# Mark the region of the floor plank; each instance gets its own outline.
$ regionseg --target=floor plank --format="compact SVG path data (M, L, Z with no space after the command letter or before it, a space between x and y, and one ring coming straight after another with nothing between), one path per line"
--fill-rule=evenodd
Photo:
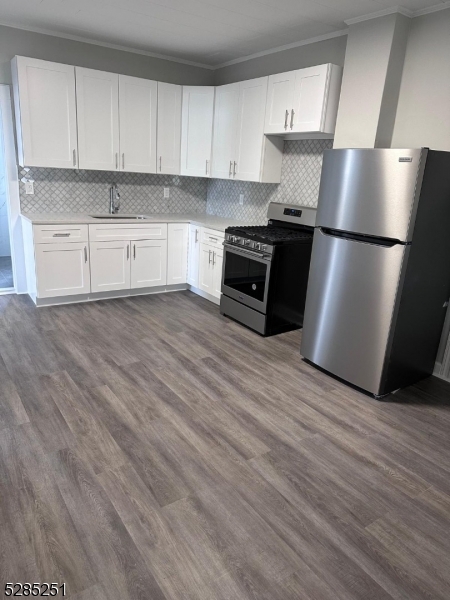
M177 293L37 309L26 296L0 296L0 580L66 582L68 597L75 600L379 600L446 600L450 595L450 435L450 385L432 377L379 403L305 364L299 356L300 330L265 339L220 315L218 307L187 291Z

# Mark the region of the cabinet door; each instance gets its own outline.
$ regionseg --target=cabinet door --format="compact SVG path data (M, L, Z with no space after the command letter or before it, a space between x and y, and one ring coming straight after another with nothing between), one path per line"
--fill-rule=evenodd
M243 82L240 85L240 90L236 160L236 179L259 182L261 178L264 125L268 78L264 77Z
M157 82L123 75L119 75L119 104L120 138L120 167L121 171L148 173L156 173L156 151L157 99Z
M188 284L198 288L199 286L199 273L200 251L200 227L195 225L189 225L189 240L188 263L188 273L187 280Z
M72 169L78 167L77 125L75 91L75 68L71 66L29 58L17 57L13 63L13 76L19 152L19 161L22 166L54 167Z
M325 113L325 103L329 77L329 71L330 65L326 64L318 66L302 69L296 72L294 98L294 114L290 123L289 131L298 132L320 132L323 128Z
M158 116L157 139L157 173L179 175L180 171L181 133L181 117L182 95L182 87L178 85L158 82Z
M185 284L187 280L188 250L188 235L189 225L186 223L168 223L168 247L167 278L167 285L180 284Z
M182 118L181 159L181 175L204 177L210 177L210 168L212 145L212 138L215 88L203 86L183 86Z
M268 87L266 108L264 134L281 134L289 131L290 123L291 111L294 107L294 91L296 71L284 73L271 75L268 80Z
M117 74L76 67L77 105L79 156L79 168L84 169L103 170L114 171L119 169L119 108L118 95L119 87Z
M37 289L37 298L43 298L81 294L86 294L90 292L89 248L87 243L62 243L60 244L36 244L35 248Z
M131 243L132 248L131 275L131 289L166 285L167 279L167 240L139 240Z
M212 262L213 253L214 249L206 244L200 244L200 254L199 277L199 283L198 288L210 294L213 294L214 285L213 278L214 274Z
M130 241L112 241L110 242L90 242L90 248L91 270L91 286L92 292L102 292L127 289L130 288Z
M223 258L223 252L221 251L214 250L213 255L213 290L212 294L217 298L220 299L221 295L222 280Z
M213 141L211 177L216 178L230 179L233 178L233 164L235 160L237 124L239 101L239 83L221 86L216 88L214 111Z

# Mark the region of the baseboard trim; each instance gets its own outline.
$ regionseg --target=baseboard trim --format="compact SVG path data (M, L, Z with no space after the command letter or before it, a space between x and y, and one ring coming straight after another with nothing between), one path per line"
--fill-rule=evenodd
M194 286L190 285L188 285L188 289L194 293L204 298L217 305L220 305L220 299Z
M189 289L187 284L177 284L175 285L157 286L153 287L127 290L121 290L109 292L105 292L68 296L63 296L47 298L38 298L34 299L30 294L30 296L35 303L37 307L44 307L95 301L122 298L144 295L181 291Z

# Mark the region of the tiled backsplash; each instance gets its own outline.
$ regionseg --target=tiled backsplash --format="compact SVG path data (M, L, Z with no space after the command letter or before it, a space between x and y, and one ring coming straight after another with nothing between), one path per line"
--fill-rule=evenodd
M267 206L270 201L287 203L313 207L317 205L323 154L324 150L332 148L333 140L301 140L299 141L285 141L282 168L281 184L267 184L222 180L211 180L208 187L207 213L215 215L234 218L262 224L267 221ZM244 205L239 205L240 194L244 194Z
M35 181L35 195L26 195L24 182L20 184L21 208L23 212L71 212L84 213L108 211L110 185L114 182L118 184L121 197L121 212L167 212L171 213L204 212L215 215L245 220L249 223L265 223L268 203L274 201L315 207L317 202L323 153L325 149L332 147L332 140L303 140L285 142L282 166L281 184L267 184L163 175L94 171L82 171L57 169L32 168L27 172L20 169L20 177L26 176ZM170 199L163 199L163 187L170 187ZM243 205L239 204L240 193L245 195Z
M208 180L203 178L183 177L164 175L94 171L36 168L32 168L27 172L20 169L20 177L26 176L34 180L35 195L26 195L24 182L20 184L21 211L26 212L72 212L82 213L97 212L104 213L109 211L109 188L113 181L117 183L121 197L121 212L157 212L161 213L206 212L206 204ZM163 187L170 187L170 199L163 199Z

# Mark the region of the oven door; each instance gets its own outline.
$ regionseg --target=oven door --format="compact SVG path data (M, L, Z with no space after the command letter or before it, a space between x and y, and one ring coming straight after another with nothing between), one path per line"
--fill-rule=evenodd
M271 256L225 243L224 246L224 262L222 278L222 293L262 313L266 313L271 263Z

